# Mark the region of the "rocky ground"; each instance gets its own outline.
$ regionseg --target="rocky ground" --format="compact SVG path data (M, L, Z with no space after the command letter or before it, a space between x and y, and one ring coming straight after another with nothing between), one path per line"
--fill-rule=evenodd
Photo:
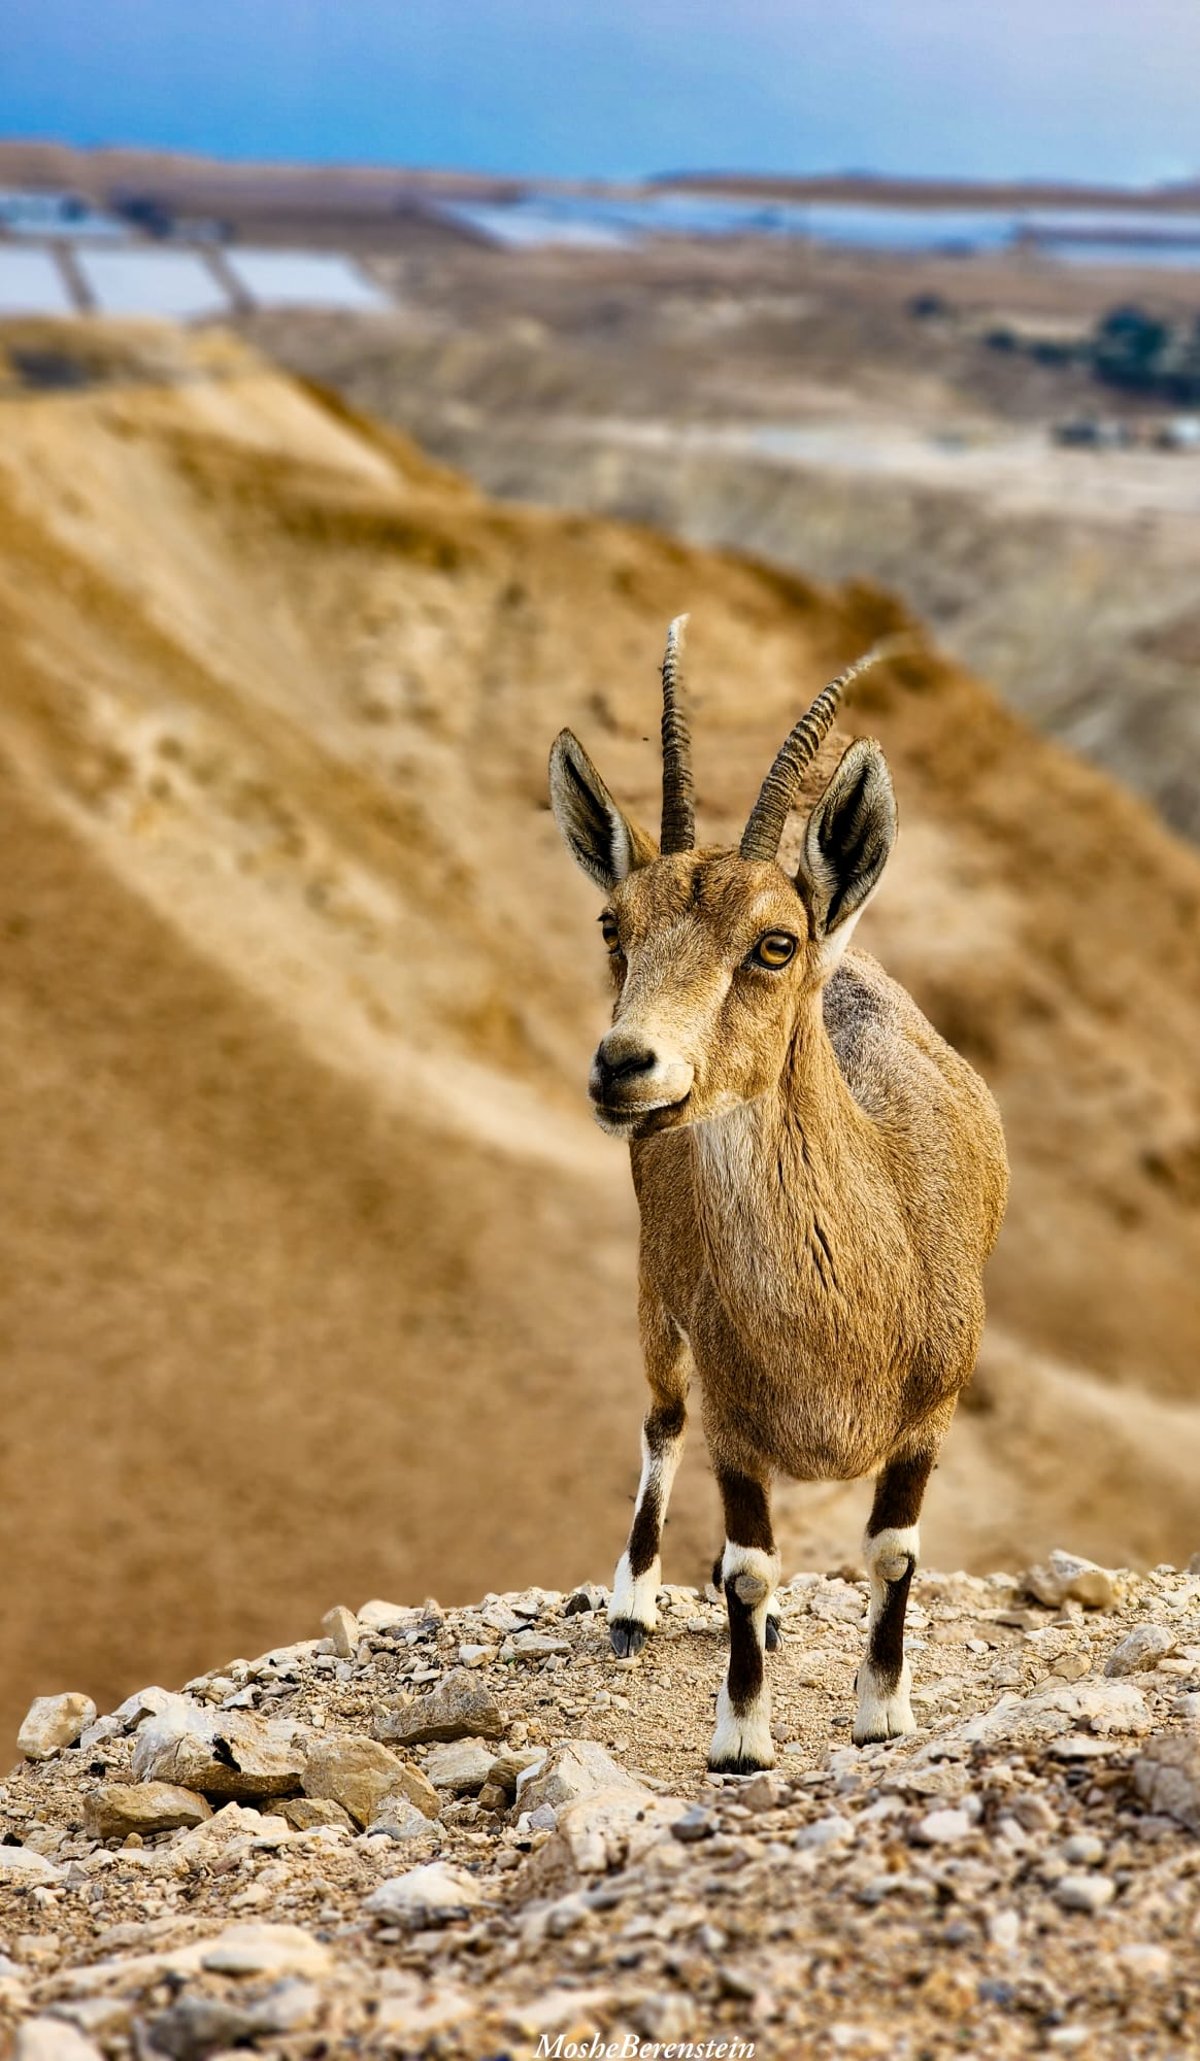
M1200 1992L1200 1570L1111 1575L1061 1554L1023 1577L923 1574L910 1612L918 1735L891 1747L848 1744L867 1588L856 1570L797 1576L783 1591L783 1645L772 1664L777 1770L748 1779L707 1777L703 1755L724 1654L723 1609L712 1591L664 1589L659 1634L638 1660L617 1664L608 1652L601 1588L495 1596L468 1610L371 1604L330 1612L320 1637L213 1670L176 1694L150 1687L102 1718L82 1695L40 1700L21 1729L22 1758L0 1791L0 2046L23 2061L209 2056L238 2048L297 2058L369 2052L480 2056L607 2051L742 2053L906 2057L1073 2052L1128 2061L1195 2054Z

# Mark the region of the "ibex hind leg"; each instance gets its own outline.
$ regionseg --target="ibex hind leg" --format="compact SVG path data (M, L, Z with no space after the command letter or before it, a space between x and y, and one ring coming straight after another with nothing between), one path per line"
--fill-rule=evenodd
M864 1554L870 1586L867 1649L857 1677L858 1706L853 1729L854 1743L865 1744L904 1736L917 1730L911 1706L911 1676L904 1649L904 1628L909 1589L919 1556L918 1517L935 1456L933 1450L889 1462L878 1476L871 1515L864 1540Z
M770 1697L764 1663L768 1609L779 1578L779 1559L774 1546L765 1485L747 1476L721 1471L718 1476L725 1512L727 1539L720 1569L729 1618L730 1650L728 1673L718 1695L715 1728L709 1751L709 1767L715 1772L747 1774L773 1766L775 1758L770 1726Z
M642 1468L630 1536L615 1571L608 1609L609 1636L614 1653L623 1659L637 1654L657 1625L657 1594L661 1577L661 1535L671 1488L683 1450L686 1416L683 1401L654 1406L644 1421L642 1439Z

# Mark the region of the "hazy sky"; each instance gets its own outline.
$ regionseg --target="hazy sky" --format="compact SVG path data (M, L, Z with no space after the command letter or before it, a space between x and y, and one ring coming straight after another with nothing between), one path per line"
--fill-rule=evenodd
M139 142L229 155L447 165L515 172L625 174L679 167L802 170L865 168L896 172L1140 180L1178 177L1200 170L1200 0L561 0L7 0L0 8L0 133L86 142Z

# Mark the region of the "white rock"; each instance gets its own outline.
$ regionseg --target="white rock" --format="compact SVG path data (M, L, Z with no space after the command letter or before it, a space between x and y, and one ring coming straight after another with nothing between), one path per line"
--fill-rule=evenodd
M0 1846L0 1883L26 1884L49 1883L61 1880L64 1872L62 1868L27 1846Z
M598 1874L629 1865L670 1832L671 1825L685 1814L690 1807L679 1798L662 1797L628 1784L596 1792L565 1806L557 1815L557 1829L553 1837L557 1854L567 1858L580 1875Z
M479 1740L466 1739L433 1746L425 1760L424 1774L436 1790L447 1790L456 1795L476 1794L490 1780L496 1761L495 1750Z
M1116 1598L1112 1576L1097 1564L1059 1549L1053 1549L1045 1564L1029 1569L1023 1580L1023 1588L1048 1607L1059 1608L1069 1599L1077 1600L1086 1607L1105 1610L1113 1608Z
M329 1948L296 1925L246 1922L228 1927L215 1940L196 1942L201 1967L212 1973L282 1976L317 1976L326 1972L333 1962Z
M518 1805L523 1810L534 1810L545 1804L556 1810L581 1798L614 1788L638 1786L600 1743L585 1739L563 1741L552 1747L544 1760L529 1767L517 1776L516 1791Z
M355 1656L360 1636L358 1619L345 1605L337 1605L328 1612L322 1620L322 1632L332 1642L335 1654L342 1658L350 1659Z
M972 1819L965 1810L952 1808L931 1811L915 1826L912 1837L915 1843L933 1845L955 1843L969 1836L974 1829Z
M515 1659L525 1662L535 1662L554 1656L569 1654L571 1650L569 1641L525 1629L506 1641L501 1649L501 1659Z
M1000 1952L1010 1953L1016 1950L1020 1936L1020 1917L1015 1909L1003 1908L988 1913L987 1930L990 1943Z
M27 2020L17 2030L15 2046L12 2051L12 2061L104 2061L100 2051L95 2044L76 2028L65 2021L53 2018L39 2017Z
M387 1838L399 1843L415 1840L432 1840L435 1844L441 1841L441 1828L437 1821L429 1818L406 1797L399 1793L385 1798L367 1828L364 1838Z
M1171 1976L1173 1964L1169 1950L1159 1944L1148 1942L1131 1942L1117 1948L1115 1956L1127 1973L1136 1980L1150 1982L1167 1981Z
M833 1845L843 1843L854 1838L854 1828L850 1821L843 1817L834 1815L813 1821L801 1827L794 1836L792 1845L799 1850L820 1850Z
M241 1712L222 1712L199 1707L180 1696L171 1698L166 1708L148 1719L139 1732L131 1760L134 1781L162 1781L207 1795L243 1800L287 1793L298 1789L306 1755L292 1723Z
M1133 1771L1135 1790L1152 1812L1172 1817L1194 1832L1200 1832L1200 1739L1193 1731L1176 1734L1160 1734L1150 1741L1135 1763Z
M404 1625L413 1623L422 1617L423 1613L418 1607L396 1605L380 1599L372 1599L362 1605L356 1614L360 1627L364 1629L377 1630L396 1624Z
M74 1744L84 1729L96 1720L97 1708L92 1699L80 1692L69 1692L55 1696L35 1698L18 1732L17 1747L26 1759L45 1760L61 1750Z
M1174 1650L1176 1638L1164 1625L1145 1623L1134 1627L1120 1642L1106 1660L1104 1671L1106 1676L1117 1677L1154 1668L1159 1661Z
M1009 1693L1001 1697L991 1711L981 1713L966 1724L958 1736L967 1744L995 1747L1004 1744L1021 1745L1045 1742L1084 1726L1095 1734L1140 1734L1150 1730L1150 1713L1140 1689L1130 1683L1102 1678L1088 1679L1075 1683L1054 1683L1025 1700Z
M1051 1890L1054 1899L1063 1909L1095 1914L1111 1903L1116 1896L1116 1886L1112 1879L1102 1874L1068 1874L1061 1877Z
M1062 1848L1062 1857L1071 1867L1088 1866L1097 1866L1104 1860L1107 1848L1104 1841L1094 1834L1085 1832L1073 1835L1066 1840Z
M479 1887L470 1875L445 1863L434 1862L412 1869L408 1874L385 1879L365 1901L363 1908L370 1916L414 1930L439 1926L470 1915L484 1902Z
M157 1715L169 1706L174 1699L174 1693L157 1686L151 1686L135 1692L123 1701L112 1715L128 1730L135 1728L147 1717Z

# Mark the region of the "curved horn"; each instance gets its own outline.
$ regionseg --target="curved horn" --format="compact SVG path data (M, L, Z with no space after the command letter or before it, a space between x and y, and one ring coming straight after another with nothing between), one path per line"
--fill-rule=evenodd
M670 623L662 666L663 708L661 729L663 762L663 793L660 850L665 855L693 850L695 842L694 800L690 734L677 697L682 687L682 644L688 616L683 614Z
M816 756L834 721L844 692L854 679L881 660L894 655L903 639L890 639L872 648L826 686L793 728L778 753L750 815L739 847L742 859L775 860L788 814L794 804L803 772Z

